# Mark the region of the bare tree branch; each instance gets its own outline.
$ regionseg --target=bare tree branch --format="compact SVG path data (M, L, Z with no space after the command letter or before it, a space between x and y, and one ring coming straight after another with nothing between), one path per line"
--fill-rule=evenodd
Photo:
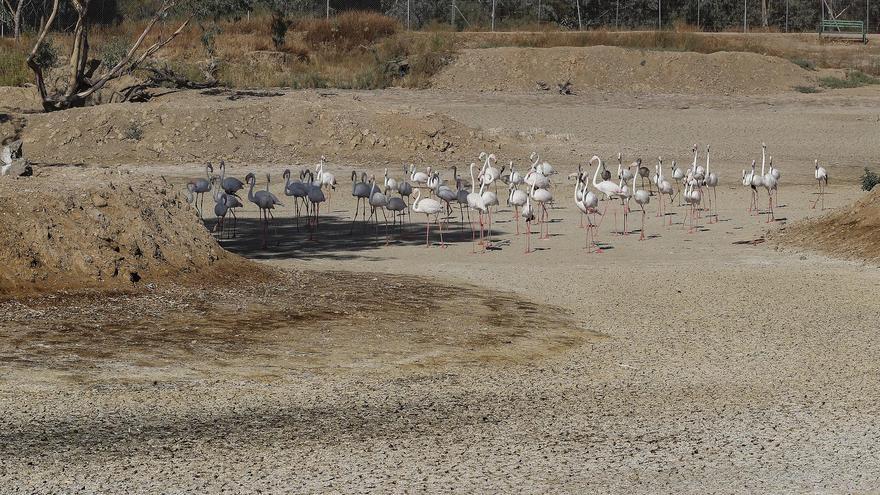
M53 5L52 10L48 18L42 28L35 44L26 60L27 64L35 74L36 82L42 100L45 102L47 98L47 94L42 69L35 61L34 59L39 49L45 41L45 39L58 13L60 0L53 0Z
M118 77L124 68L128 65L132 58L156 23L172 8L176 5L177 0L168 0L163 5L151 19L135 43L121 60L109 71L91 85L87 90L76 93L79 98L86 98L102 88L109 81ZM131 65L132 69L140 64L147 58L169 43L182 33L192 19L191 14L170 37L164 40L161 39L146 49L144 53Z

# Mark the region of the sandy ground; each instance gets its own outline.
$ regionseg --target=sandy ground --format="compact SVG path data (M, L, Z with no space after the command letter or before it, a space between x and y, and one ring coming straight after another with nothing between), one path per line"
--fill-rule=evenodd
M289 364L323 357L320 340L301 348L302 338L273 337L268 352L247 352L253 345L247 335L265 332L259 320L236 319L240 344L214 348L203 332L165 320L168 337L139 353L111 352L98 360L69 348L89 341L53 342L37 319L16 322L31 332L4 326L5 356L16 355L2 386L3 452L0 472L5 486L30 491L309 491L508 491L538 493L549 491L655 492L862 491L875 487L880 473L877 452L876 312L870 310L880 278L874 269L813 254L778 251L766 243L752 244L767 228L764 218L746 214L747 193L741 188L719 190L720 221L690 234L679 224L682 209L672 208L672 226L662 226L651 205L646 225L650 240L612 234L611 213L600 231L604 254L588 254L566 188L559 190L560 207L552 210L551 239L535 242L538 250L526 256L507 209L497 213L497 250L473 255L468 232L447 235L451 247L424 249L419 222L389 246L369 228L356 226L360 241L345 242L352 201L333 205L338 222L326 219L323 237L311 243L288 222L282 229L283 241L263 252L254 241L227 241L232 249L279 267L353 271L373 280L377 291L391 290L385 275L407 274L454 286L510 291L540 307L559 307L571 314L580 343L540 356L509 353L503 361L442 360L413 367L394 360L363 367L364 339L353 338L346 347L347 324L330 325L328 337L343 349L331 364L305 368ZM447 306L450 288L432 293L434 332L449 334L449 345L460 346L457 335L479 322L466 317L485 295ZM782 190L778 216L789 221L809 213L810 187L795 186ZM521 325L542 317L525 306L509 306L502 312ZM419 361L418 346L396 344L398 336L386 342L399 359ZM825 198L827 207L838 207L855 188L839 185ZM539 347L544 331L519 337ZM244 220L240 226L254 238L256 225ZM387 317L405 327L409 318L393 313ZM87 323L71 318L71 331ZM312 311L329 309L317 301Z
M6 493L129 492L167 493L506 492L542 493L869 492L880 483L878 401L876 293L880 278L875 267L762 243L764 232L812 214L811 158L821 153L834 163L826 207L837 209L860 195L851 179L871 155L878 124L866 102L876 102L876 93L773 96L769 105L761 98L606 98L597 94L576 99L461 93L363 92L368 105L409 105L443 114L457 122L543 151L565 175L591 153L667 154L685 161L690 144L711 142L721 176L717 224L704 220L694 234L681 226L684 208L672 207L667 218L656 218L656 197L648 208L646 240L614 234L615 216L610 208L599 233L605 253L587 254L570 183L558 179L549 240L532 239L537 251L527 255L507 207L495 214L495 249L474 255L469 232L453 221L445 235L449 248L423 247L423 216L386 243L382 231L359 225L348 235L354 202L342 180L315 241L297 229L286 206L273 245L260 250L253 210L239 222L243 237L222 243L232 251L281 269L310 270L296 290L307 291L316 274L349 272L368 297L353 292L321 293L292 315L319 314L323 331L297 332L297 318L266 333L264 313L284 309L288 291L243 296L230 287L229 296L257 318L214 314L212 293L143 295L134 301L66 298L5 302L0 327L0 484ZM766 139L783 173L775 224L746 212L749 191L737 185L742 162L759 154L759 142ZM159 163L149 169L176 182L200 169ZM123 346L96 332L109 327L117 312L129 312L119 333ZM231 171L265 170L266 164L242 159ZM271 300L255 313L249 296ZM333 164L342 177L351 169L345 164ZM440 356L424 354L440 341ZM628 227L639 228L639 214L633 214ZM203 325L184 322L189 317L206 319ZM150 339L157 326L167 338ZM469 359L500 353L502 359Z

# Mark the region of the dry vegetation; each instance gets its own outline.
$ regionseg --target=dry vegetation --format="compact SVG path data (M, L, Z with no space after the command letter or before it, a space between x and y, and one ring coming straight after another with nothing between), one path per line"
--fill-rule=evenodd
M385 88L389 86L426 87L432 75L452 60L457 48L591 46L604 45L643 49L712 53L722 51L752 52L786 58L806 68L852 68L870 75L880 75L880 58L869 49L818 42L814 35L788 36L699 33L691 26L680 24L670 31L616 31L600 30L575 32L552 29L545 25L516 25L518 31L489 33L473 31L452 34L446 25L429 25L421 32L404 32L396 20L375 13L349 12L330 19L302 19L293 23L280 52L273 49L271 23L268 17L253 17L248 20L223 21L216 25L205 24L191 28L159 54L161 62L194 79L203 77L202 65L212 54L220 60L219 77L222 85L241 88L271 87L312 88L329 87L363 89ZM27 35L21 44L0 39L0 85L15 86L29 82L32 77L23 60L31 41ZM124 23L117 26L98 28L92 37L92 44L98 48L96 54L104 56L123 40L133 39L144 27L139 23ZM69 36L56 34L52 39L60 54L70 42ZM175 26L169 20L157 35L167 35Z

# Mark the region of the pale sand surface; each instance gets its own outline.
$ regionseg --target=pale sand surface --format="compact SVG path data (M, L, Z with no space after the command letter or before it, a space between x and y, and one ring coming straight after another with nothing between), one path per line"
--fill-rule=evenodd
M768 229L820 212L808 209L813 193L809 156L844 141L857 147L838 176L854 177L861 159L871 153L863 120L847 120L829 142L829 118L814 126L814 112L870 112L857 109L818 109L798 103L751 110L693 109L701 121L662 118L664 111L632 113L629 99L602 113L619 126L616 134L597 122L593 139L579 117L560 104L535 107L533 116L509 109L509 97L492 96L484 108L451 100L446 111L465 125L500 128L502 133L528 132L527 124L546 128L548 133L523 146L544 149L564 177L594 148L606 154L621 142L666 146L684 162L691 142L705 143L701 127L718 153L720 220L689 234L680 224L684 208L670 207L674 226L662 226L652 197L646 227L650 240L614 235L611 209L599 232L605 253L587 254L569 181L557 181L550 240L531 239L538 250L526 256L507 207L495 215L497 250L473 255L469 232L452 222L448 249L424 249L424 216L415 216L406 236L385 247L382 232L356 225L354 237L347 236L353 206L348 181L341 181L317 241L310 242L290 224L290 205L282 211L281 243L259 250L253 211L239 224L252 238L223 242L230 249L279 268L344 271L366 278L365 296L345 296L372 302L379 311L345 327L345 335L375 327L389 333L387 354L365 364L357 353L365 340L356 339L316 367L297 364L322 351L299 348L296 321L278 331L271 347L239 356L233 348L221 359L172 339L142 351L140 363L121 353L96 366L78 368L76 351L33 354L29 363L4 358L5 379L0 382L0 485L5 493L132 492L163 493L506 492L543 493L870 492L880 484L878 394L877 293L880 277L875 267L830 259L820 254L779 250L770 242L750 244ZM498 290L560 313L562 329L525 332L488 343L454 337L481 324L472 314L489 303L473 294ZM467 283L466 296L411 318L434 339L451 336L441 357L428 355L396 334L410 322L405 310L382 316L381 299L390 282L382 274L414 276L443 286L423 296L442 302ZM765 138L784 173L776 225L746 213L749 192L737 183L744 158L754 157ZM854 183L833 181L825 205L835 209L860 195ZM388 92L389 102L441 107L436 93ZM493 311L527 326L530 318L550 318L520 302ZM0 336L15 337L27 330L36 341L45 337L37 321L31 324L0 326ZM454 358L486 348L501 354L499 359ZM15 356L14 338L0 339L3 356ZM191 170L168 166L155 169L179 177ZM381 348L381 332L367 341L371 353ZM259 325L240 321L240 333L259 332ZM776 134L768 135L747 128L750 123ZM332 165L342 178L351 168ZM170 352L180 359L154 362ZM158 318L175 308L157 308ZM188 332L185 324L168 331Z

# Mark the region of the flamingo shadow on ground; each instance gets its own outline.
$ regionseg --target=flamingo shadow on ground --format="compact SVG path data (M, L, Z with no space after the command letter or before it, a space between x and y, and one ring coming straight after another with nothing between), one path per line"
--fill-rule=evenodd
M324 216L320 218L317 231L311 235L305 221L301 219L298 227L294 218L277 216L270 224L267 246L263 247L263 224L258 218L238 218L236 237L232 238L228 235L218 241L224 249L247 258L268 260L275 259L354 259L377 260L382 258L369 253L387 245L402 246L425 246L425 221L388 226L387 235L385 226L381 221L377 228L375 223L367 224L361 221L352 223L351 219L337 216ZM463 228L450 224L443 227L443 241L447 244L463 244L471 242L471 229L465 224ZM440 238L437 223L432 223L430 231L430 245L439 247ZM204 224L210 231L216 225L216 219L205 219ZM491 235L499 235L503 232L493 231ZM232 222L230 217L227 226L231 227Z

